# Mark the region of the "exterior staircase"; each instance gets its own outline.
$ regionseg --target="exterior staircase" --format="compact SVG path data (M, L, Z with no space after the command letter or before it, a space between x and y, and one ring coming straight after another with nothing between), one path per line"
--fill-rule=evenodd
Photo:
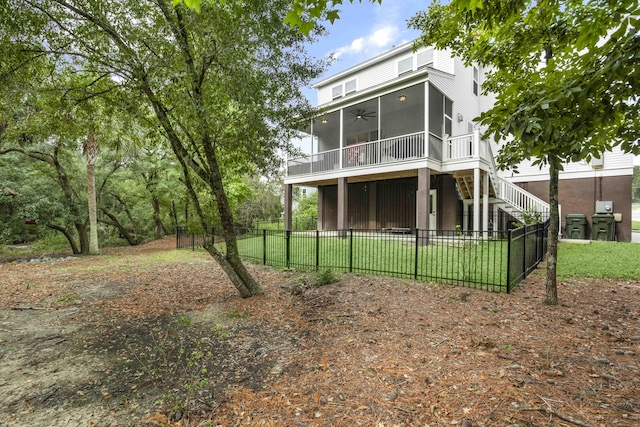
M489 201L495 212L499 209L519 220L526 214L538 215L542 218L548 218L550 211L550 205L546 202L516 185L505 180L497 175L497 169L492 151L488 141L480 141L479 131L473 133L473 144L470 149L472 157L480 157L488 165L487 174L481 176L489 176ZM456 182L460 197L464 200L473 200L475 182L473 170L463 170L452 173ZM460 137L449 139L448 144L455 145L455 140L460 140ZM478 185L482 186L482 181Z

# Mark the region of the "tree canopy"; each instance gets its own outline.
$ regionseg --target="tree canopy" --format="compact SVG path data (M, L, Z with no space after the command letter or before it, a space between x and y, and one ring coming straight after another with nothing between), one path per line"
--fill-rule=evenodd
M339 6L343 4L344 0L291 0L290 8L286 16L285 21L292 27L297 28L300 33L309 34L313 31L319 21L326 20L333 24L340 16ZM199 13L205 0L173 0L174 6L184 3L188 7ZM372 3L377 3L381 4L383 0L368 0ZM218 1L224 0L209 0L209 2ZM349 0L351 4L355 0ZM357 1L362 4L362 0Z
M13 59L2 76L15 76L32 63L44 58L51 63L50 71L57 72L66 68L84 74L87 82L83 87L86 99L117 92L122 109L142 120L151 120L154 126L164 137L182 169L184 183L204 230L209 230L211 225L202 203L202 188L207 189L207 206L214 205L226 239L226 253L222 253L208 240L207 249L220 264L244 297L259 293L259 287L241 263L235 240L233 212L225 187L230 180L239 175L278 169L281 162L280 151L291 149L289 142L300 120L310 119L313 110L300 90L322 72L324 63L307 56L304 45L311 39L283 23L290 4L286 0L246 2L230 1L205 3L198 14L181 5L173 7L171 1L106 1L47 0L36 3L20 0L12 0L1 8L3 52Z
M534 164L548 165L550 173L551 224L546 303L557 304L557 296L555 272L558 228L558 174L565 163L594 157L619 145L626 152L640 152L638 140L639 108L637 103L640 49L638 6L635 0L614 1L502 0L454 0L448 4L434 3L425 11L412 18L409 25L423 32L416 44L450 49L468 64L478 63L487 66L489 70L482 85L484 93L492 93L496 95L495 105L479 118L487 134L502 142L497 160L502 168L516 168L521 161L532 159Z

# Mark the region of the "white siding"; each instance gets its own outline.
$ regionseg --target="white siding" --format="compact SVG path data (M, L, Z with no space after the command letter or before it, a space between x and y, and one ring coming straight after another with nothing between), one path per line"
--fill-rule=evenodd
M483 95L481 90L477 97L473 92L473 67L465 67L459 58L452 57L450 51L441 51L435 50L433 58L433 70L429 71L429 81L437 88L453 101L452 128L453 135L468 134L468 123L478 117L482 111L490 109L495 101L494 94ZM410 45L403 45L396 50L385 52L380 56L326 80L317 87L319 106L332 102L332 88L345 83L356 78L358 93L370 88L381 87L398 79L398 61L410 57L414 57L414 70L417 63ZM561 174L560 179L578 178L597 175L602 176L631 175L633 167L633 156L624 154L617 148L610 152L604 154L604 166L597 170L585 162L572 163L565 166L565 170ZM525 161L519 167L520 174L501 172L502 176L514 182L522 182L548 179L548 169L530 165L532 161ZM479 85L485 81L486 69L479 67ZM493 141L491 145L495 156L499 148Z
M341 79L331 81L324 85L318 87L318 104L323 105L332 101L332 88L355 78L357 79L357 91L362 91L372 87L378 86L391 81L398 77L398 61L407 58L414 57L414 71L417 65L416 58L417 53L427 49L421 49L415 53L411 50L402 51L395 55L391 55L383 61L373 64L366 68L357 70L352 73L344 75ZM456 67L455 62L459 62L459 60L452 58L450 51L434 51L434 57L433 68L440 70L449 74L453 74ZM465 68L460 64L459 69Z
M455 68L454 64L455 60L451 57L451 52L447 50L441 51L437 49L434 53L434 68L447 73L451 74L455 74Z
M382 62L374 65L366 69L360 70L359 72L346 76L340 80L334 81L324 86L318 88L318 104L322 105L332 101L332 88L338 85L344 85L344 83L355 78L357 81L357 92L362 91L368 88L379 85L383 83L391 80L397 77L397 61L403 56L396 56L390 60Z
M480 101L480 111L487 111L492 108L496 100L496 97L494 93L490 93L486 95L482 95L482 85L486 78L486 74L488 70L480 67L480 97L479 95Z
M481 111L478 97L475 97L472 92L472 69L463 67L461 61L455 59L457 69L459 73L454 76L445 75L433 72L429 76L429 81L437 88L453 101L453 127L452 129L453 135L460 135L468 133L467 122L472 120L478 117ZM458 121L458 114L461 114L462 121Z
M407 56L405 54L400 56L396 56L387 61L377 64L374 66L361 71L359 75L362 85L358 90L364 90L371 87L376 86L388 81L395 79L397 76L397 61Z
M559 179L566 179L583 178L597 176L611 176L632 175L633 171L633 156L628 154L624 154L618 146L610 152L604 153L604 163L602 168L595 169L590 164L585 161L581 162L569 163L564 166L564 170L560 172ZM548 166L541 167L532 165L533 160L522 162L518 167L519 173L501 172L502 176L512 182L519 182L540 181L547 180L549 176L549 171Z

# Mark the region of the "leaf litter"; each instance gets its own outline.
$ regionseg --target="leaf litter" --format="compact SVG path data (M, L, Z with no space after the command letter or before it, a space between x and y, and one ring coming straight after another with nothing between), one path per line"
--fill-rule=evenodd
M640 425L640 298L637 282L588 279L559 284L560 306L543 306L544 266L535 272L511 295L377 276L342 275L337 283L310 287L313 275L249 265L265 292L251 299L240 299L227 278L206 253L173 250L174 240L170 238L135 247L105 249L102 256L34 263L13 261L0 264L0 425L189 426L542 426L550 425L631 426Z

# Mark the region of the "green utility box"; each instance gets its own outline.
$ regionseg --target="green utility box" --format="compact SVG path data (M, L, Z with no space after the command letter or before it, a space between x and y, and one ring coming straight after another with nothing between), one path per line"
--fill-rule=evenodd
M567 214L566 219L565 231L567 239L586 239L587 216L582 214Z
M592 240L607 241L615 241L615 227L614 216L611 214L592 214Z

